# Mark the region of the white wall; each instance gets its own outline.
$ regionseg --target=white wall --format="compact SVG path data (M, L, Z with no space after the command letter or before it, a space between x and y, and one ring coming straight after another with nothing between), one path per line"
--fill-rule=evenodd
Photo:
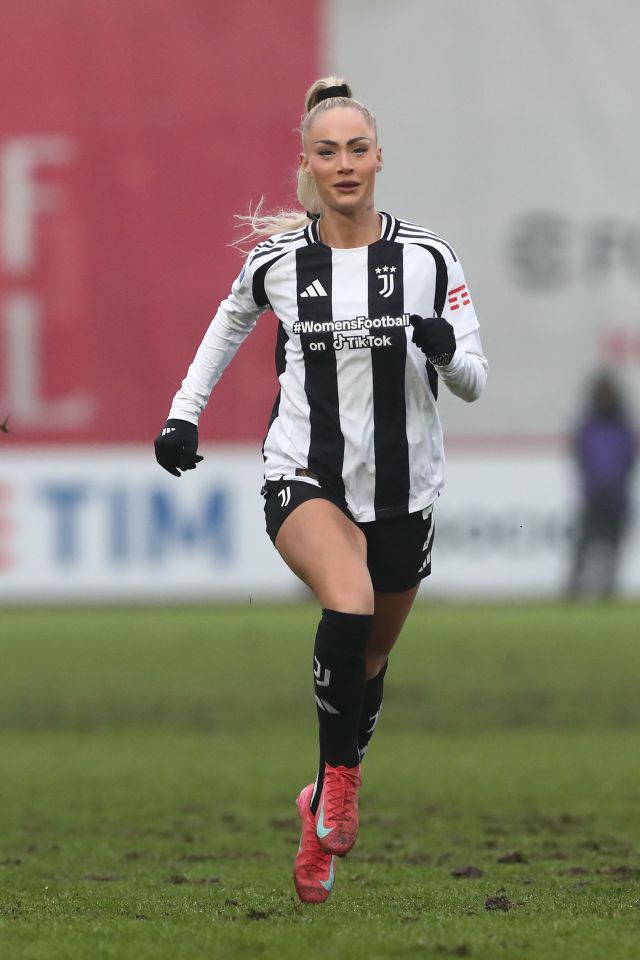
M579 405L585 378L600 362L616 362L636 409L640 414L640 207L638 203L638 171L640 167L640 119L635 92L640 88L640 59L637 55L638 5L634 0L351 0L330 0L324 66L351 81L355 92L377 115L385 161L378 188L378 206L431 227L451 241L460 256L480 320L483 341L492 369L486 397L471 409L444 396L442 407L449 435L555 436L571 426Z

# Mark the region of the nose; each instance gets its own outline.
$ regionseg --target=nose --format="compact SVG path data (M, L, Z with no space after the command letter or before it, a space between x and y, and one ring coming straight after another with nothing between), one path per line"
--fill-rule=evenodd
M339 172L349 172L353 170L353 167L350 154L348 150L340 151L339 162Z

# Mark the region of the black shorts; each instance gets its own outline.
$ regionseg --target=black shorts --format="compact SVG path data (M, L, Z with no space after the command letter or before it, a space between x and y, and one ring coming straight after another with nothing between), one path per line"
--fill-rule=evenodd
M328 500L336 505L365 535L367 542L367 563L374 590L385 592L403 592L414 586L431 573L431 554L434 532L434 525L432 507L400 517L363 522L356 521L351 514L343 497L304 478L267 481L263 488L267 532L274 545L281 525L294 509L306 500L319 498Z

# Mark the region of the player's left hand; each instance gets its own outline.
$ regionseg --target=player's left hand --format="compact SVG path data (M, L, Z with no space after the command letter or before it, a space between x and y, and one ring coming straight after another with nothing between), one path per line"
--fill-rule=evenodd
M423 318L417 315L411 315L410 320L413 330L412 340L422 351L430 362L439 366L444 366L450 363L456 350L456 340L453 327L444 317Z

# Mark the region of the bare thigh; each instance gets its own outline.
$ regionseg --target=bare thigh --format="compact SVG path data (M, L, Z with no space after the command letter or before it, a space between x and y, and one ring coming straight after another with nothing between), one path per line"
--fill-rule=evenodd
M364 534L339 508L329 501L318 498L303 502L286 519L279 530L275 543L277 550L289 567L313 592L323 607L341 612L370 615L374 612L374 595L367 564L367 546Z
M389 593L376 591L374 595L374 623L373 632L366 650L366 665L367 679L376 676L384 666L390 652L399 636L419 589L419 584L409 590L398 593Z

